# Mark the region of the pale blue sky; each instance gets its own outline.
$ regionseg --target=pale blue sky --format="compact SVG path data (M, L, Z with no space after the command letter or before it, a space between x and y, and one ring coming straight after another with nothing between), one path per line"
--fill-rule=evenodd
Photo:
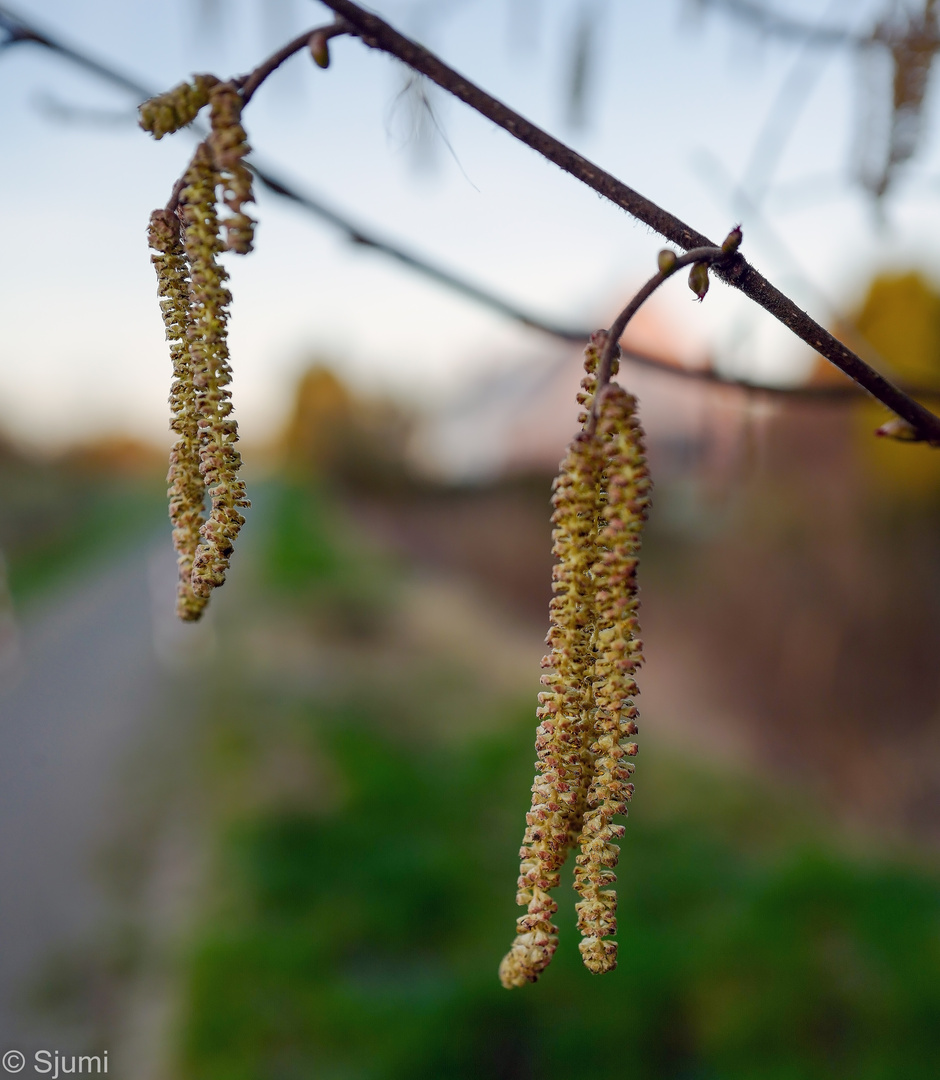
M164 202L193 145L186 133L155 143L131 123L65 124L50 117L47 100L108 110L128 105L127 97L31 45L0 53L0 137L5 152L0 187L5 222L0 353L0 422L24 439L58 443L111 426L164 440L168 365L145 240L148 211ZM260 92L245 117L252 144L265 159L374 228L554 318L604 324L654 266L661 240L454 101L435 99L453 153L438 145L434 170L420 171L406 142L407 112L394 104L402 79L394 64L352 40L339 40L326 73L298 56ZM437 1L451 13L428 24L415 0L385 0L372 5L402 29L417 32L457 68L698 229L719 239L738 218L708 155L740 179L769 109L798 56L795 46L769 42L681 0L607 0L592 126L580 134L566 129L563 86L566 32L573 24L574 0L516 0L542 11L537 43L527 47L510 32L509 0ZM556 346L348 244L327 227L262 192L255 254L231 261L233 294L232 345L237 412L247 439L264 439L283 413L293 376L315 351L338 358L358 384L394 389L428 402L469 382L477 371L556 352ZM807 179L811 200L798 207L770 196L767 216L814 285L840 304L851 304L875 267L913 262L939 274L938 141L933 135L889 208L890 228L878 233L865 198L843 184L853 133L854 65L833 54L813 89L775 175L782 185ZM209 33L200 28L194 3L183 0L20 0L19 10L41 26L162 89L201 69L224 75L247 70L281 40L324 19L325 8L311 0L217 0L221 15ZM706 347L751 376L783 377L799 369L802 354L766 316L718 285L700 306L677 282L659 306L691 351ZM814 314L826 318L823 303L745 212L745 252ZM834 16L864 27L875 2L833 3ZM817 18L822 4L778 4Z

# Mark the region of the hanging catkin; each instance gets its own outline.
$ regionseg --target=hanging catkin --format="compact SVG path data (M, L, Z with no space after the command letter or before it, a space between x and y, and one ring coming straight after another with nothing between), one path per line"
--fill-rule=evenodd
M607 493L596 544L596 558L592 570L595 598L593 694L595 708L591 751L595 768L587 795L574 883L582 898L576 906L581 936L580 952L587 967L596 974L616 967L617 945L610 937L616 933L616 893L612 888L620 849L613 841L623 836L624 826L612 823L615 816L625 815L634 787L629 781L634 769L630 760L636 753L636 671L642 660L642 645L638 636L638 602L636 576L641 530L648 515L650 484L635 399L615 383L600 391L596 431L604 461L600 481Z
M542 659L544 692L539 695L536 774L520 858L517 902L528 909L517 921L517 936L499 971L504 986L513 987L534 981L551 960L557 944L556 928L550 920L558 906L549 894L558 883L559 871L579 834L592 767L590 744L593 740L593 705L591 686L593 676L594 588L591 569L594 562L598 513L599 443L596 436L583 429L569 447L553 486L553 597L550 605L549 654ZM593 335L584 355L585 374L578 397L579 404L589 410L596 385L596 370L606 336L601 330Z
M198 413L188 332L191 320L189 267L180 234L180 225L175 213L157 209L151 216L149 235L150 246L159 253L151 256L157 275L161 310L170 347L173 376L170 393L171 427L178 437L171 451L168 477L169 514L173 527L173 543L177 554L178 574L176 610L179 618L185 621L195 621L201 616L206 600L194 594L192 587L192 566L199 542L205 496L205 485L199 469Z
M199 416L200 469L211 500L211 511L201 530L202 541L194 559L192 582L195 595L208 598L211 589L223 584L236 536L245 521L239 509L248 506L244 485L237 475L242 461L235 445L238 438L236 422L232 416L227 340L228 306L232 297L225 285L228 276L216 257L221 249L215 200L218 178L209 149L204 143L198 147L187 174L180 201L184 243L191 270L192 315L190 341Z
M642 654L638 637L636 573L640 530L648 512L650 487L635 399L614 383L602 388L595 406L598 363L608 337L604 331L594 333L585 351L585 373L578 396L583 427L567 451L554 486L553 598L550 607L549 653L543 660L545 692L539 695L536 776L522 849L517 901L528 909L517 921L517 936L499 968L501 981L508 988L535 981L550 962L557 946L557 929L550 920L558 908L551 895L570 847L580 845L575 882L582 899L577 906L583 961L594 973L610 970L616 965L616 944L608 939L616 932L616 895L610 887L619 850L612 842L624 833L611 819L624 813L633 789L629 781L636 744L628 739L637 733L634 676Z
M558 884L559 873L572 841L573 821L584 779L582 762L584 687L592 666L591 647L593 608L590 569L593 559L597 482L597 445L595 437L583 432L576 437L562 463L553 498L554 550L558 560L554 568L551 625L547 640L552 649L542 664L551 670L541 680L549 689L539 695L536 776L532 789L532 802L522 847L517 903L527 905L527 913L517 920L517 936L499 971L503 985L511 987L534 981L550 961L557 945L556 928L550 920L558 906L548 893Z

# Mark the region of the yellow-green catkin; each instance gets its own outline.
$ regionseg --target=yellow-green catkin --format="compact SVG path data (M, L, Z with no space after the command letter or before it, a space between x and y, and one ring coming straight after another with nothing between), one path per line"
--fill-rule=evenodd
M580 788L574 801L570 825L571 844L576 846L582 827L587 795L594 768L592 745L594 740L593 664L590 664L582 685L581 755L582 764ZM607 332L603 329L593 332L584 351L583 364L585 372L576 398L582 409L577 417L580 424L590 426L587 422L593 405L601 356L608 341ZM599 520L606 498L601 482L603 469L600 457L595 468L597 489L594 502L593 545L590 554L591 564L596 556L596 542ZM618 374L620 362L619 351L611 360L611 375ZM593 575L589 574L586 590L594 605L594 590ZM594 618L592 605L591 631L593 632Z
M176 131L192 122L203 107L209 103L211 89L219 82L214 75L201 74L194 76L192 83L184 82L170 90L143 103L139 108L140 126L151 133L156 140Z
M192 308L189 336L199 417L200 469L211 500L211 511L201 530L202 541L194 559L192 584L195 595L208 598L211 589L223 584L236 537L245 520L238 509L249 506L243 483L237 476L242 461L235 446L238 437L229 388L231 373L227 343L228 306L232 297L225 285L228 276L216 257L222 248L216 206L216 190L219 178L207 145L200 144L189 167L180 200L184 247L190 264Z
M500 979L507 989L535 981L552 959L557 943L557 930L550 920L558 906L548 893L558 884L559 871L580 832L587 790L593 768L589 744L593 741L593 700L591 689L593 675L594 587L590 571L594 561L598 513L599 445L596 436L585 430L576 437L562 461L553 494L553 596L550 607L549 654L542 659L544 692L539 695L536 775L522 848L517 902L528 909L517 921L517 936L500 967ZM585 374L577 400L584 409L579 420L586 421L596 386L596 370L607 338L603 330L593 334L584 354Z
M225 232L225 247L242 255L252 250L254 220L242 210L245 203L253 201L251 173L243 161L250 150L246 133L241 123L242 98L232 83L218 83L210 92L212 130L207 142L220 180L223 200L230 213L222 222Z
M191 315L189 268L181 237L179 220L171 211L157 210L150 217L149 244L158 253L151 256L157 274L160 302L173 368L173 379L170 392L171 428L177 435L177 440L171 451L168 478L169 511L179 571L176 610L182 620L195 622L200 616L207 600L195 595L192 588L192 567L200 536L205 495L205 485L199 469L198 414L188 331Z
M552 959L557 943L557 929L550 921L558 906L550 895L572 843L572 824L583 782L582 745L584 686L590 675L593 601L589 571L593 560L597 481L597 443L593 435L581 431L570 446L555 484L553 524L554 553L558 559L553 572L553 597L550 608L551 624L547 639L552 651L542 662L549 671L541 680L549 688L539 695L536 775L522 848L517 902L528 909L517 921L517 935L499 970L502 983L509 989L535 980Z
M594 739L591 748L595 770L588 790L574 884L583 899L576 905L582 941L579 947L585 964L594 974L609 971L616 967L617 945L611 938L617 930L614 868L619 858L619 847L613 842L624 834L624 826L612 823L615 817L627 814L627 804L633 794L631 758L636 755L636 671L642 660L642 646L638 634L638 599L636 579L641 533L650 505L650 482L635 399L616 384L610 384L600 393L596 433L604 459L601 486L607 492L592 571L596 609L593 646Z

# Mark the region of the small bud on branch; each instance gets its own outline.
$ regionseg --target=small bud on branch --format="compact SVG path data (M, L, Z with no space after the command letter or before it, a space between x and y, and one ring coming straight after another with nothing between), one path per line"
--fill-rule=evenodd
M658 253L657 262L660 272L665 275L670 273L676 268L677 257L676 253L670 249L663 249Z
M327 34L322 29L309 36L309 47L311 55L315 63L322 69L327 69L330 64L329 39Z
M726 254L731 254L736 252L742 241L743 235L741 225L736 225L729 233L721 244L722 251Z
M917 431L905 420L898 418L892 418L875 430L875 436L890 438L895 440L908 442L913 441L920 441Z
M696 296L697 300L701 302L707 293L709 288L709 281L708 268L706 264L702 262L698 262L693 264L690 270L688 280L689 287Z

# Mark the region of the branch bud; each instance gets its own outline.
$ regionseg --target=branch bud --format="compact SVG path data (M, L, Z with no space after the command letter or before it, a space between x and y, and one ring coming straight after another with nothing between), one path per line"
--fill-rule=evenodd
M328 42L329 40L324 31L319 31L311 35L308 43L311 55L317 66L323 69L329 68L330 60L329 47Z
M726 254L730 254L736 251L742 242L743 236L742 230L740 224L732 229L721 244L722 251Z
M674 270L677 259L675 252L670 249L663 249L658 254L657 261L660 272L664 274L670 273Z
M699 301L702 301L708 290L709 286L708 265L703 262L698 262L693 264L690 270L688 281L689 286Z
M899 417L894 417L876 429L875 436L891 438L896 440L913 442L922 441L922 437L914 426L907 421Z

